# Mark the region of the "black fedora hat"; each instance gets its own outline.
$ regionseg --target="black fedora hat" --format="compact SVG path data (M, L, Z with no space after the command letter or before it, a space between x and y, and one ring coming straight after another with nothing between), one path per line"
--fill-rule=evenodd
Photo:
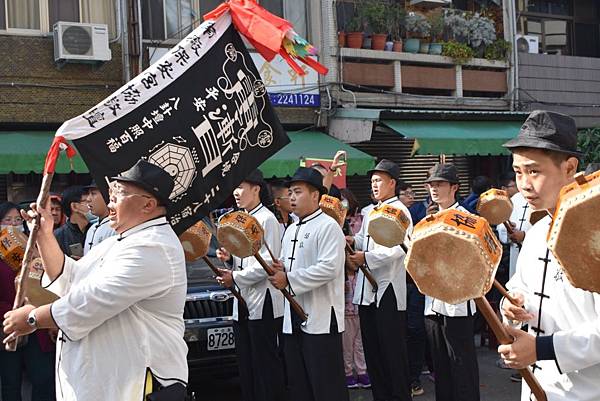
M523 124L517 137L505 143L503 146L510 149L522 147L541 149L563 153L577 157L581 157L584 154L577 150L577 128L574 119L567 115L550 111L541 110L537 110L530 113L527 119Z
M89 185L85 186L84 187L85 190L97 189L98 187L98 186L95 181L96 180L92 180Z
M398 165L390 160L386 159L381 159L375 167L367 172L369 178L373 173L378 172L383 172L389 174L392 178L397 180L400 175L400 169Z
M141 159L134 166L114 177L111 177L112 180L131 183L143 189L156 197L163 206L170 206L170 196L174 187L174 182L171 176L164 170L160 167Z
M458 184L459 180L458 173L456 168L453 164L447 163L444 164L440 163L436 163L433 167L428 170L429 176L424 182L426 183L434 181L444 181L448 182L452 184Z
M254 169L254 170L250 172L250 174L244 178L242 182L246 182L257 185L262 186L265 184L263 173L258 169Z
M314 169L305 167L299 167L296 171L291 179L287 183L288 187L292 185L295 182L304 182L318 189L321 194L325 194L328 192L326 188L323 184L323 177L321 173Z

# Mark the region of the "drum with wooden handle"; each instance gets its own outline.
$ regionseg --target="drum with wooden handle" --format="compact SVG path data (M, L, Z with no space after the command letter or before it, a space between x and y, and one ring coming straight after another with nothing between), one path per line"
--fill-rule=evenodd
M252 216L247 213L238 211L226 214L220 217L217 232L217 238L219 242L227 251L236 256L242 258L254 256L270 277L276 273L272 266L268 265L259 252L262 246L264 233L263 229L259 222ZM307 321L307 316L302 308L286 289L280 289L282 293L296 313L303 321Z
M338 222L338 224L342 227L344 226L347 210L342 204L342 203L338 198L325 194L321 196L319 204L320 209L325 213L331 217Z
M15 272L20 271L23 258L24 257L25 247L27 243L27 236L13 226L8 226L0 231L0 258Z
M575 177L576 181L561 190L551 226L547 236L548 247L562 268L571 284L576 287L589 291L600 293L600 230L600 220L597 216L600 212L600 170L587 176L579 172Z
M0 257L14 272L18 273L21 269L23 259L27 242L27 236L15 227L9 226L0 232ZM37 307L51 303L59 298L57 295L41 287L41 280L44 271L42 261L36 249L34 255L28 266L28 271L25 279L27 282L25 295L30 303Z
M378 244L387 247L393 247L402 244L404 244L408 228L409 228L411 221L402 209L388 204L384 204L373 209L369 214L369 221L367 229L369 236Z
M487 219L490 225L497 225L502 224L510 220L513 208L512 202L506 191L493 188L480 195L476 208L479 215Z
M347 210L339 199L330 195L324 194L321 198L319 205L322 211L335 219L342 228L344 226ZM372 286L373 292L377 292L378 286L376 279L373 276L368 268L364 265L358 265L359 268ZM355 252L350 245L346 242L345 251L352 256Z
M219 270L210 260L207 256L206 256L209 250L212 233L202 221L199 221L189 228L179 236L184 252L185 258L187 262L193 262L201 257L216 276L220 276L222 274ZM237 298L240 305L247 309L245 301L239 291L234 286L227 289Z
M425 294L451 304L457 304L473 299L501 344L511 344L513 340L504 327L486 299L485 294L490 290L502 252L501 245L493 233L491 227L485 219L469 213L454 209L448 209L427 217L414 227L411 239L411 247L408 253L406 267L420 291ZM535 377L528 368L519 370L538 401L544 401L548 399Z
M513 208L512 202L506 191L493 188L481 194L476 207L478 214L486 219L490 225L496 225L503 224L509 234L512 234L513 229L509 221ZM501 295L509 300L513 304L518 305L518 303L506 290L498 281L494 279L493 286L499 291Z

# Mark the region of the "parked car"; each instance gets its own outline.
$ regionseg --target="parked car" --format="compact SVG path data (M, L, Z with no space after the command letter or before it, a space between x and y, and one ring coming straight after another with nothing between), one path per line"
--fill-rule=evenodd
M184 338L189 348L188 355L189 378L190 384L202 377L210 376L218 378L232 377L238 375L232 315L233 309L233 297L231 293L216 283L213 273L201 259L187 265L188 277L188 292L184 311L185 331ZM218 261L214 258L216 266Z

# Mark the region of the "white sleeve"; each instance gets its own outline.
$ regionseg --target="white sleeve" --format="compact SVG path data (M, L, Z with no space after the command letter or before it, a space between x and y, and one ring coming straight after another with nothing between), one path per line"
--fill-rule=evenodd
M52 292L60 297L64 296L69 290L73 281L73 274L76 268L77 261L71 258L64 254L64 261L61 273L52 281L44 271L41 283L42 287Z
M299 295L315 289L335 279L339 274L339 269L343 267L345 239L340 227L332 219L332 225L323 230L320 230L317 240L319 247L313 251L317 253L317 263L306 268L293 270L287 273L287 278L294 295Z
M572 372L592 366L600 364L600 295L594 293L593 298L595 307L596 319L591 321L584 322L580 325L570 330L558 331L553 334L553 342L557 364L562 373Z
M355 234L354 239L354 248L357 250L365 250L366 245L365 242L366 233L368 221L368 212L363 219L362 221L360 230Z
M510 243L509 242L508 237L508 233L505 226L502 224L500 224L496 226L496 229L498 233L498 237L501 243L506 244Z
M250 262L249 265L242 270L237 270L233 271L233 278L236 284L241 288L251 286L263 280L267 277L267 273L254 257L246 259ZM280 225L275 218L269 218L264 223L264 240L272 252L275 258L279 258L281 250L281 240ZM264 243L259 252L259 253L268 265L272 263L272 259Z
M51 307L51 314L57 325L71 341L77 341L85 337L94 329L139 301L169 289L173 286L174 275L170 261L163 247L152 244L144 244L134 243L118 254L118 262L110 266L104 264L93 280L83 279L61 298L54 302Z

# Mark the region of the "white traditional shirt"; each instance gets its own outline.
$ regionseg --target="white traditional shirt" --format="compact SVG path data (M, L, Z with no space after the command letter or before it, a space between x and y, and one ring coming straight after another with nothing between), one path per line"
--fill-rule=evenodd
M147 368L165 386L178 382L185 385L188 379L187 346L183 339L184 331L183 312L187 288L184 253L180 242L164 216L143 223L119 235L108 238L77 262L66 256L61 274L52 282L44 275L42 284L61 297L51 305L52 318L60 329L56 362L56 392L58 401L96 401L101 400L142 401Z
M288 227L283 237L281 259L287 272L287 277L289 284L288 289L309 317L301 327L303 332L310 334L330 334L331 311L334 310L338 332L344 332L344 287L345 237L339 224L332 218L319 209ZM289 301L285 300L283 333L292 334L292 319Z
M530 219L531 208L529 206L526 200L520 192L518 192L510 198L513 205L513 209L509 221L515 224L517 230L526 232L531 228ZM509 278L513 276L516 270L516 265L521 243L520 245L509 241L507 231L505 226L502 224L497 226L498 235L501 242L506 244L510 243Z
M99 219L90 226L86 234L84 245L84 256L88 253L92 247L96 246L107 238L108 238L116 234L116 232L110 225L108 216L102 219Z
M435 298L426 295L425 300L425 304L424 315L433 315L437 314L449 317L460 317L471 316L475 314L476 308L474 300L470 300L467 302L460 303L455 305L447 303ZM461 206L456 202L447 209L454 209L469 213L467 209ZM447 250L450 252L453 250Z
M239 288L242 296L248 307L248 319L253 320L262 319L262 314L266 293L269 290L272 301L274 318L280 318L283 314L283 296L280 291L272 287L267 279L268 275L264 269L258 262L255 257L241 258L233 256L233 263L234 268L233 277L235 283ZM264 242L265 240L276 259L280 256L281 244L280 224L273 213L267 208L261 204L248 213L257 219L264 231ZM259 253L268 265L272 264L272 259L264 243L259 252ZM238 321L238 300L234 297L234 305L233 318Z
M525 297L524 308L534 317L528 323L530 333L535 336L553 336L553 343L556 359L538 361L533 369L534 373L547 395L549 401L567 400L580 401L600 401L600 295L573 287L548 249L546 240L552 217L546 216L535 224L527 233L518 259L516 273L507 284L508 290L522 293ZM529 400L531 392L524 381L521 400Z
M377 282L378 289L375 294L372 286L366 278L362 270L358 271L357 283L354 295L353 303L359 305L370 305L375 303L379 306L380 301L388 286L391 285L395 294L398 311L406 311L406 272L404 263L405 253L400 245L390 248L376 243L368 234L368 227L371 216L368 212L363 219L360 231L354 237L356 250L365 251L365 260L368 268ZM411 235L413 227L410 213L406 206L395 196L380 203L387 204L402 209L405 214L411 222L407 231L407 238ZM408 245L408 241L404 242Z

